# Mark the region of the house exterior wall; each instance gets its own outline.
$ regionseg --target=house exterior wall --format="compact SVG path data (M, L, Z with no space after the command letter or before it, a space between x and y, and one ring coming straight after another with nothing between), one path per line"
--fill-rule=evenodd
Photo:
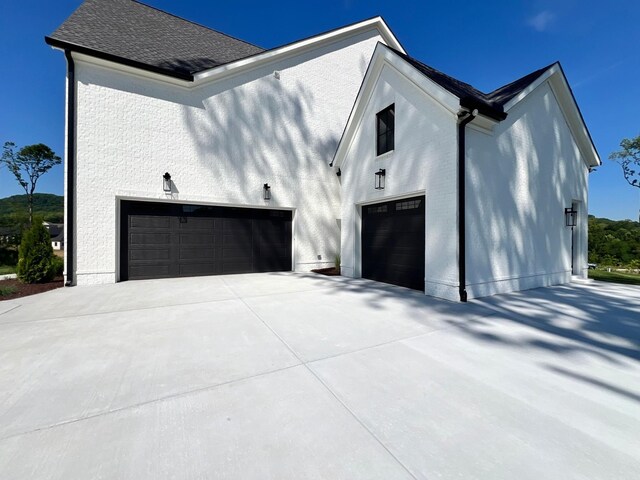
M342 275L361 277L361 254L360 250L361 218L361 205L398 198L424 194L426 203L425 280L425 294L457 300L457 268L456 175L457 133L455 116L390 66L384 65L341 166L342 208L341 263ZM376 140L375 114L395 102L395 151L376 157ZM374 173L380 168L386 169L386 185L384 190L374 190Z
M327 166L333 155L375 46L383 40L376 29L371 29L345 39L230 77L190 89L118 71L85 61L76 61L77 95L76 205L75 260L77 284L112 283L119 279L119 203L121 199L131 199L290 209L294 210L294 267L298 272L331 265L339 248L340 193L338 179ZM166 170L171 174L175 186L170 195L163 192L161 176ZM271 201L263 201L263 183L271 184ZM279 80L273 73L280 71Z
M587 215L588 169L576 144L550 85L546 81L508 112L508 118L498 124L491 135L467 127L466 227L467 265L467 290L469 298L569 282L571 278L571 229L565 226L564 208L578 201L579 221L575 229L576 273L586 277L587 261Z

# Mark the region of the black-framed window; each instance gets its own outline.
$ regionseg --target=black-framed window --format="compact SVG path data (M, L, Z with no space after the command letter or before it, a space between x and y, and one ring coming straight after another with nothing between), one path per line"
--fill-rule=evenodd
M392 104L376 114L376 123L377 143L376 147L377 155L381 155L394 149L395 110L395 104Z

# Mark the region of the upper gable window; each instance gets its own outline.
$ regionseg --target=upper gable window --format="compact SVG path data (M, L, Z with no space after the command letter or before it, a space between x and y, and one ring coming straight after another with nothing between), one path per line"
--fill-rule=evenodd
M395 115L395 104L392 104L376 114L377 148L376 146L378 156L390 151L394 150L394 137Z

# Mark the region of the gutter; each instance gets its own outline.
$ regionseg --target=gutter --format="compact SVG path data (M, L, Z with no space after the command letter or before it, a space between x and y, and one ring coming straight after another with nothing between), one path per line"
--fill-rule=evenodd
M472 121L479 114L477 109L470 111L463 108L458 113L458 197L458 258L459 290L460 302L467 302L466 279L466 224L465 220L466 214L466 139L466 125Z
M75 161L76 153L75 149L76 131L76 97L75 64L70 50L65 50L64 52L68 67L67 74L67 137L66 152L67 162L66 166L67 188L65 193L67 200L66 236L65 240L66 246L66 279L65 286L68 287L74 285L74 242L75 182Z

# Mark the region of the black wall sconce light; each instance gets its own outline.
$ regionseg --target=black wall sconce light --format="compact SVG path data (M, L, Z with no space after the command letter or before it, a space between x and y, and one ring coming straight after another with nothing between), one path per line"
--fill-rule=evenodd
M565 226L570 227L575 227L577 224L577 212L573 207L569 207L564 209L565 215Z
M567 227L571 227L571 274L574 274L574 228L577 224L577 211L572 204L572 207L564 209L565 215L565 224Z
M163 178L163 189L166 193L171 192L171 175L167 172L165 172L162 178Z
M337 176L340 177L341 177L342 173L340 168L339 167L336 173Z
M386 169L385 169L380 168L375 174L375 189L381 190L385 188L385 183Z
M263 187L263 196L264 200L270 200L271 198L271 188L268 183L265 183Z

